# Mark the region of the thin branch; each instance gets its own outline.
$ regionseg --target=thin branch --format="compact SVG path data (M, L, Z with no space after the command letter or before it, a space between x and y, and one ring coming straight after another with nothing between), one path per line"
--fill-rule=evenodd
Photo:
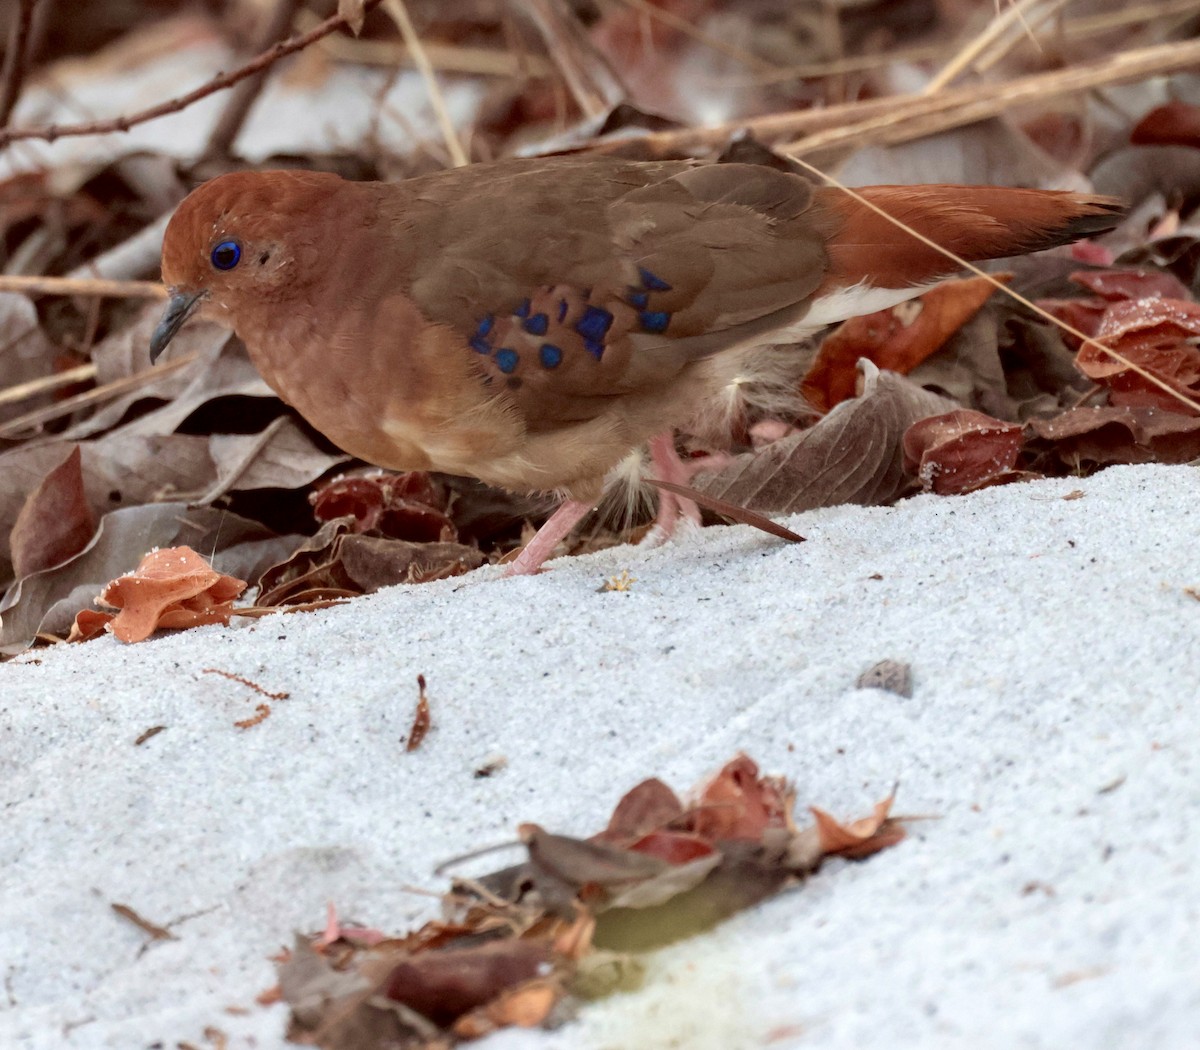
M59 138L124 132L137 125L180 111L207 96L230 87L268 67L282 58L301 50L346 25L346 19L335 14L309 31L280 42L232 72L220 74L191 92L132 114L77 124L22 127L0 129L0 149L7 147L11 142L26 139L37 139L53 142ZM383 0L364 0L364 13L376 7Z
M384 0L384 9L397 25L404 43L421 75L444 140L454 166L467 166L469 162L447 110L436 76L419 36L414 28L403 0Z
M1135 362L1062 320L1011 288L1007 284L916 230L824 171L796 156L789 158L810 173L842 192L899 228L926 246L933 249L962 268L982 278L998 290L1066 333L1081 341L1083 346L1091 346L1103 352L1125 367L1166 392L1195 411L1200 412L1200 404L1175 387Z
M0 90L0 127L6 126L19 97L29 58L31 32L34 10L39 0L20 0L18 14L12 25L6 47L2 86Z
M241 82L231 92L225 108L211 133L203 155L209 159L228 158L230 149L265 84L270 67L265 67ZM277 0L273 13L256 42L255 49L260 51L268 48L292 28L294 18L303 0Z

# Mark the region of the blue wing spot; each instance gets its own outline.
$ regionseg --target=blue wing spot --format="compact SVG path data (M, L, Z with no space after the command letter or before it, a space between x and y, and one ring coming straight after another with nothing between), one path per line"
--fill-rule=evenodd
M575 329L587 342L602 343L613 321L613 316L609 311L589 304L582 316L575 324Z
M494 315L488 314L480 321L475 335L480 338L486 337L490 332L494 323Z
M641 279L643 288L653 291L668 291L674 287L645 268L639 267L639 275Z
M547 369L552 369L557 367L561 362L563 355L561 348L553 344L545 343L540 346L539 355L540 361L543 367Z
M626 302L631 306L639 310L645 309L648 304L649 296L647 292L643 291L630 290L626 297Z
M667 329L671 314L664 311L644 311L639 314L640 324L644 330L651 333L662 333Z
M568 309L568 305L566 299L560 299L558 305L557 318L557 322L561 324L565 318Z
M604 344L590 339L585 339L584 344L585 350L590 354L598 361L602 359L605 349Z
M516 350L509 348L503 348L495 352L495 362L497 366L502 373L509 374L515 370L519 362L519 356Z
M469 344L474 351L483 354L490 354L492 350L492 346L484 339L477 336L470 340Z
M519 318L524 318L528 316L531 305L530 301L527 297L514 311L514 315Z
M540 336L545 335L548 329L548 316L544 313L536 313L526 318L523 322L523 328L528 333Z

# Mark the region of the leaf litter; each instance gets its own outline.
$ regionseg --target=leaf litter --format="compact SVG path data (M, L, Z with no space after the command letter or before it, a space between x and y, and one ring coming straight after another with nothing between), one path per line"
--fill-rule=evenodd
M604 829L586 840L555 833L529 823L518 828L527 859L521 863L477 878L457 878L442 900L444 916L398 936L341 927L333 917L323 934L299 936L278 962L279 992L290 1008L289 1039L329 1050L433 1049L479 1038L504 1027L554 1027L591 999L636 987L644 980L643 952L700 934L734 913L800 883L829 857L861 860L902 840L902 818L891 817L892 795L877 804L870 816L844 823L812 806L813 824L801 828L794 820L795 789L783 778L761 775L752 759L738 754L686 800L656 777L642 782L622 796Z

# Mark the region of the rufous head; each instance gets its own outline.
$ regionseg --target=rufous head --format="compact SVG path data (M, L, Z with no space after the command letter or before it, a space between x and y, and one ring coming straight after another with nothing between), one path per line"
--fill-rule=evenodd
M246 309L302 293L307 282L317 278L323 248L310 231L322 224L313 222L313 216L345 182L335 175L303 171L266 171L226 173L201 185L180 204L165 231L162 253L162 278L170 293L169 303L150 341L150 359L154 362L189 317L198 312L237 327L237 319Z

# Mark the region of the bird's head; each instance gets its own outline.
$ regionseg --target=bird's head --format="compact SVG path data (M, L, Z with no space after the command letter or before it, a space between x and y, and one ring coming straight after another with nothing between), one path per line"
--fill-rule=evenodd
M153 363L189 317L198 312L233 325L245 309L301 293L309 276L318 272L323 247L304 231L312 227L312 214L346 183L337 176L313 172L269 171L229 173L202 184L181 203L165 231L162 253L162 277L171 298L151 338L150 356Z

